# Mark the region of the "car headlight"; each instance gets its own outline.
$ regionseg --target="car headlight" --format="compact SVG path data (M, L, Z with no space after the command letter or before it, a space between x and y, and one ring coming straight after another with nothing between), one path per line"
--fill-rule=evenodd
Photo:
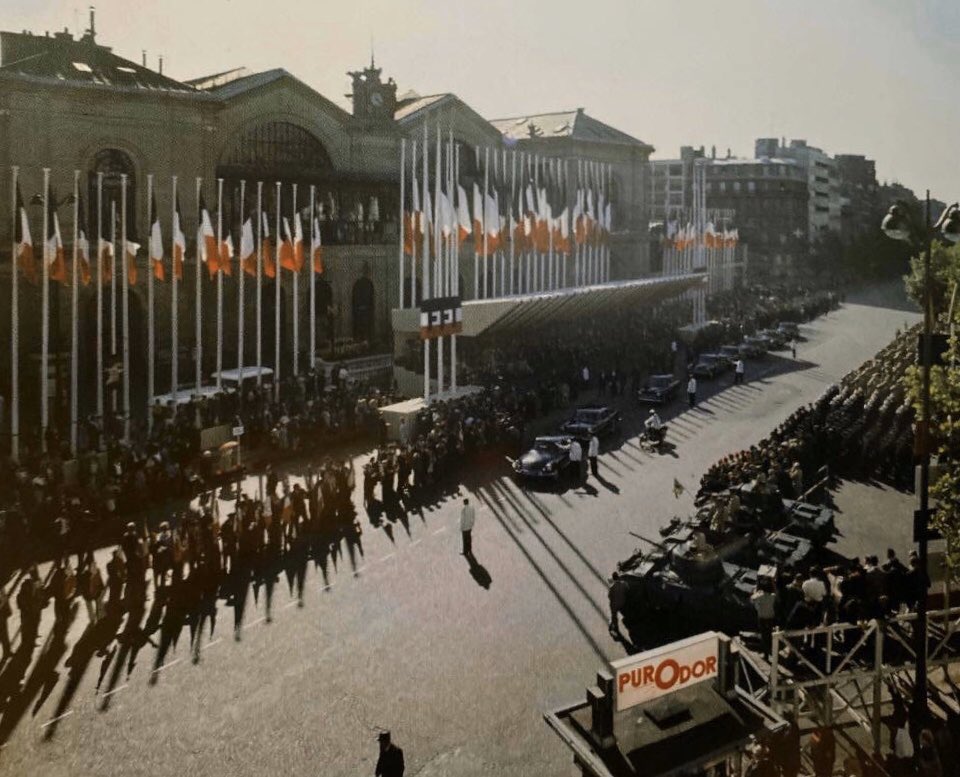
M519 471L522 469L522 464L520 460L519 459L515 461L514 460L513 466L514 470Z
M547 462L544 468L545 472L551 472L553 471L555 466L554 462L550 461L552 462Z

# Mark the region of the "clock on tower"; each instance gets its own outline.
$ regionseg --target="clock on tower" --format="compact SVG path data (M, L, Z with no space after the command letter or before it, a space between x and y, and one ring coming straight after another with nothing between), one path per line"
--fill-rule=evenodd
M376 67L372 57L370 66L360 71L352 71L348 73L352 80L352 93L346 96L352 100L354 117L372 122L392 122L396 108L396 95L397 87L392 78L383 83L381 77L382 69Z

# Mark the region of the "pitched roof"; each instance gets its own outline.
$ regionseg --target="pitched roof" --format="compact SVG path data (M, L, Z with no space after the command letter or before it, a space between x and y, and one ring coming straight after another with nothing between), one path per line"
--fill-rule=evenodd
M549 138L568 138L590 142L628 144L653 149L642 141L588 115L581 109L489 120L508 140L518 141Z
M34 79L91 85L127 91L165 91L191 95L197 93L193 87L114 54L110 48L97 44L89 34L77 39L65 31L51 36L42 36L26 33L0 32L0 73Z
M394 118L398 121L402 121L409 118L430 107L442 101L450 99L457 99L453 93L442 93L423 97L418 95L403 99L402 97L394 114Z
M191 80L195 83L200 84L206 82L212 85L204 88L207 93L221 100L230 100L247 93L264 87L272 83L285 79L289 80L312 93L345 119L350 118L350 114L342 108L284 69L277 68L255 73L251 73L234 78L225 79L217 77L243 69L239 68L234 71L228 71L224 74L220 74Z

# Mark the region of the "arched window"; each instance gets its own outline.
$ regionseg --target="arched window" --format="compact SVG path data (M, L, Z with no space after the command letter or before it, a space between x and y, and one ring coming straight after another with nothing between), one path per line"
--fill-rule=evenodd
M352 302L353 338L358 341L371 341L373 336L374 322L374 287L372 281L368 278L361 278L354 284L352 294Z
M122 211L121 194L121 176L125 174L127 178L127 227L128 239L137 240L137 185L134 165L128 154L120 150L111 148L97 151L88 172L88 201L86 205L86 211L89 215L92 237L96 236L95 227L97 223L97 196L98 174L103 173L102 198L102 209L99 215L101 233L106 240L112 237L112 226L116 227L116 236L119 241L121 235L120 220ZM115 213L115 221L111 226L111 213Z
M249 178L261 177L265 179L273 177L294 179L315 177L331 170L332 164L324 146L315 136L305 129L289 122L274 121L258 124L249 128L237 137L232 146L224 155L222 162L226 178L241 172Z

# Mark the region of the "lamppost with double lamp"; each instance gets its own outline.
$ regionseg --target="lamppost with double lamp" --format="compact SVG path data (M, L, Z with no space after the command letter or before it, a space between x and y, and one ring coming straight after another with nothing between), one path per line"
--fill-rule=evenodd
M934 235L939 234L952 242L960 241L960 212L955 204L944 210L936 224L931 224L930 193L927 189L923 222L911 217L905 206L901 204L891 206L880 227L888 237L908 243L923 250L922 301L924 320L921 358L922 374L921 399L921 418L917 423L918 444L920 455L919 507L914 522L918 554L919 570L922 589L918 598L915 643L916 665L913 706L917 721L927 717L927 623L929 510L930 432L930 377L932 362L932 343L933 315L931 299L931 248Z

